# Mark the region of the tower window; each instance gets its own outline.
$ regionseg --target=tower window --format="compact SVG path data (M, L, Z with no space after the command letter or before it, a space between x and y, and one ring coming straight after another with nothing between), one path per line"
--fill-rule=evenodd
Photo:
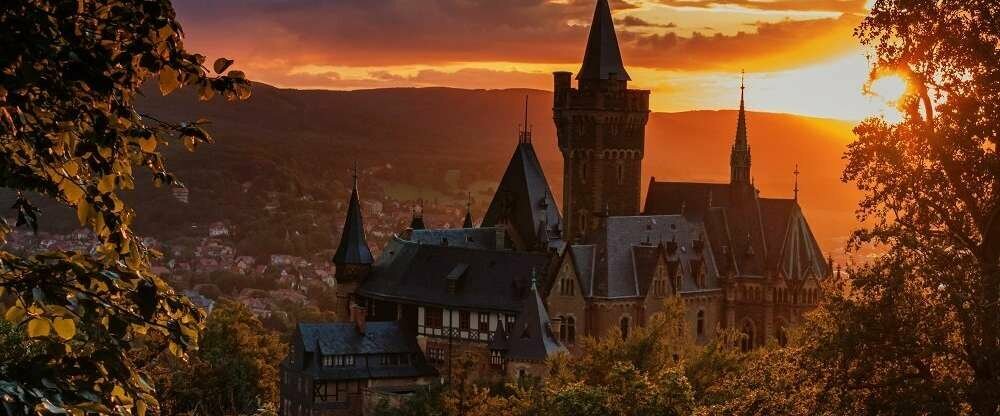
M697 314L696 329L696 334L699 338L704 336L705 332L705 314L704 310L699 310Z
M621 334L623 339L627 339L629 335L630 325L630 321L629 317L625 316L620 319L620 328Z
M618 185L623 185L625 180L625 173L624 164L622 163L618 163L617 166L617 181Z
M580 163L580 173L579 171L580 178L583 183L586 183L588 175L588 165L586 161Z
M566 296L573 296L575 293L575 284L572 277L565 277L560 280L560 294Z

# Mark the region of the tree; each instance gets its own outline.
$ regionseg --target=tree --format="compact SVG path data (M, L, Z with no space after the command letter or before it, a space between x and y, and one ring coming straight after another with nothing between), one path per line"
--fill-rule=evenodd
M133 104L141 86L155 78L163 95L185 86L196 87L202 100L218 94L232 100L250 96L249 83L240 71L228 71L232 61L219 58L210 70L204 67L205 57L184 50L182 31L169 0L11 0L0 9L0 153L0 186L19 191L14 206L18 225L37 230L39 212L29 200L30 194L52 199L75 210L80 223L94 231L98 242L96 255L71 252L49 252L26 257L0 250L0 297L4 302L4 314L42 353L29 356L23 371L2 374L0 389L7 415L45 412L143 414L157 403L136 357L152 357L160 349L181 357L197 346L202 315L162 279L149 272L150 252L129 227L136 215L121 199L118 192L133 189L139 167L146 167L156 185L182 186L167 168L161 150L170 143L181 143L189 149L211 141L202 121L175 123L141 113ZM10 231L4 220L0 234Z
M976 415L993 415L1000 412L1000 296L1000 159L997 153L1000 138L1000 13L994 0L878 0L855 34L873 53L872 80L892 73L906 79L910 88L900 104L904 120L894 124L882 118L869 118L854 129L858 139L849 146L844 179L855 182L864 195L857 214L871 225L855 233L852 244L879 244L886 254L852 276L848 286L854 289L849 296L836 299L828 310L830 318L817 348L832 360L830 368L856 369L871 368L874 372L842 371L831 374L846 385L858 387L869 393L862 400L895 397L914 412L936 412L933 402L943 400L957 412L966 406ZM837 337L850 337L861 344L847 347Z
M196 411L206 414L230 415L254 413L262 404L273 406L278 402L279 386L279 364L287 351L287 345L280 340L279 334L266 329L247 307L234 301L223 299L217 303L208 319L200 349L190 357L190 362L184 363L168 356L164 362L159 363L157 371L160 375L156 380L161 390L165 413L174 414Z

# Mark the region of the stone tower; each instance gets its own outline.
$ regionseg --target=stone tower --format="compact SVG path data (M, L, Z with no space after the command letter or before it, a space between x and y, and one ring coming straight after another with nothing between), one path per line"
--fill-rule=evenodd
M603 217L640 214L641 176L641 165L644 153L645 126L649 116L649 91L628 89L629 76L622 61L608 0L598 0L582 66L577 76L577 88L573 88L570 72L554 72L554 117L559 145L564 161L563 215L564 219L563 237L568 241L587 241Z
M361 211L357 183L358 179L356 167L355 169L352 191L350 197L345 221L339 245L332 260L336 267L335 275L336 283L337 309L338 319L347 319L350 315L350 307L354 294L361 282L367 275L375 261L367 244Z

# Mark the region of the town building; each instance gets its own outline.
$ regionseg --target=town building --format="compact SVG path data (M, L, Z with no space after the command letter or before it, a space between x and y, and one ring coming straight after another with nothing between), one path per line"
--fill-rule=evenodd
M300 323L293 336L290 353L281 364L280 391L281 395L279 413L283 416L332 416L365 414L381 401L394 402L437 381L437 372L426 363L422 352L415 339L400 328L398 323L392 321L366 322L363 308L354 306L351 322L321 323Z

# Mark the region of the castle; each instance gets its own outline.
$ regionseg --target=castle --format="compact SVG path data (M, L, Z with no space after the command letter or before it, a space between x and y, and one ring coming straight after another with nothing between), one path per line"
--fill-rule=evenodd
M376 260L366 243L356 184L352 192L341 241L334 257L340 314L357 320L357 308L363 309L365 321L394 322L398 330L415 339L425 361L446 378L458 354L473 355L482 372L512 377L543 374L545 358L561 351L573 352L581 336L604 336L616 329L624 337L662 311L666 297L681 298L686 310L686 329L697 342L708 342L720 328L733 328L744 334L741 347L747 351L772 339L783 344L788 329L819 301L819 282L831 273L796 199L763 198L751 179L751 156L743 92L730 157L731 175L728 183L661 182L649 179L645 204L641 206L642 172L650 91L629 89L630 78L621 57L608 0L598 1L575 89L569 72L554 72L553 116L563 161L563 191L560 211L534 150L530 129L524 128L494 196L478 228L468 212L462 229L427 229L420 217L390 241Z

